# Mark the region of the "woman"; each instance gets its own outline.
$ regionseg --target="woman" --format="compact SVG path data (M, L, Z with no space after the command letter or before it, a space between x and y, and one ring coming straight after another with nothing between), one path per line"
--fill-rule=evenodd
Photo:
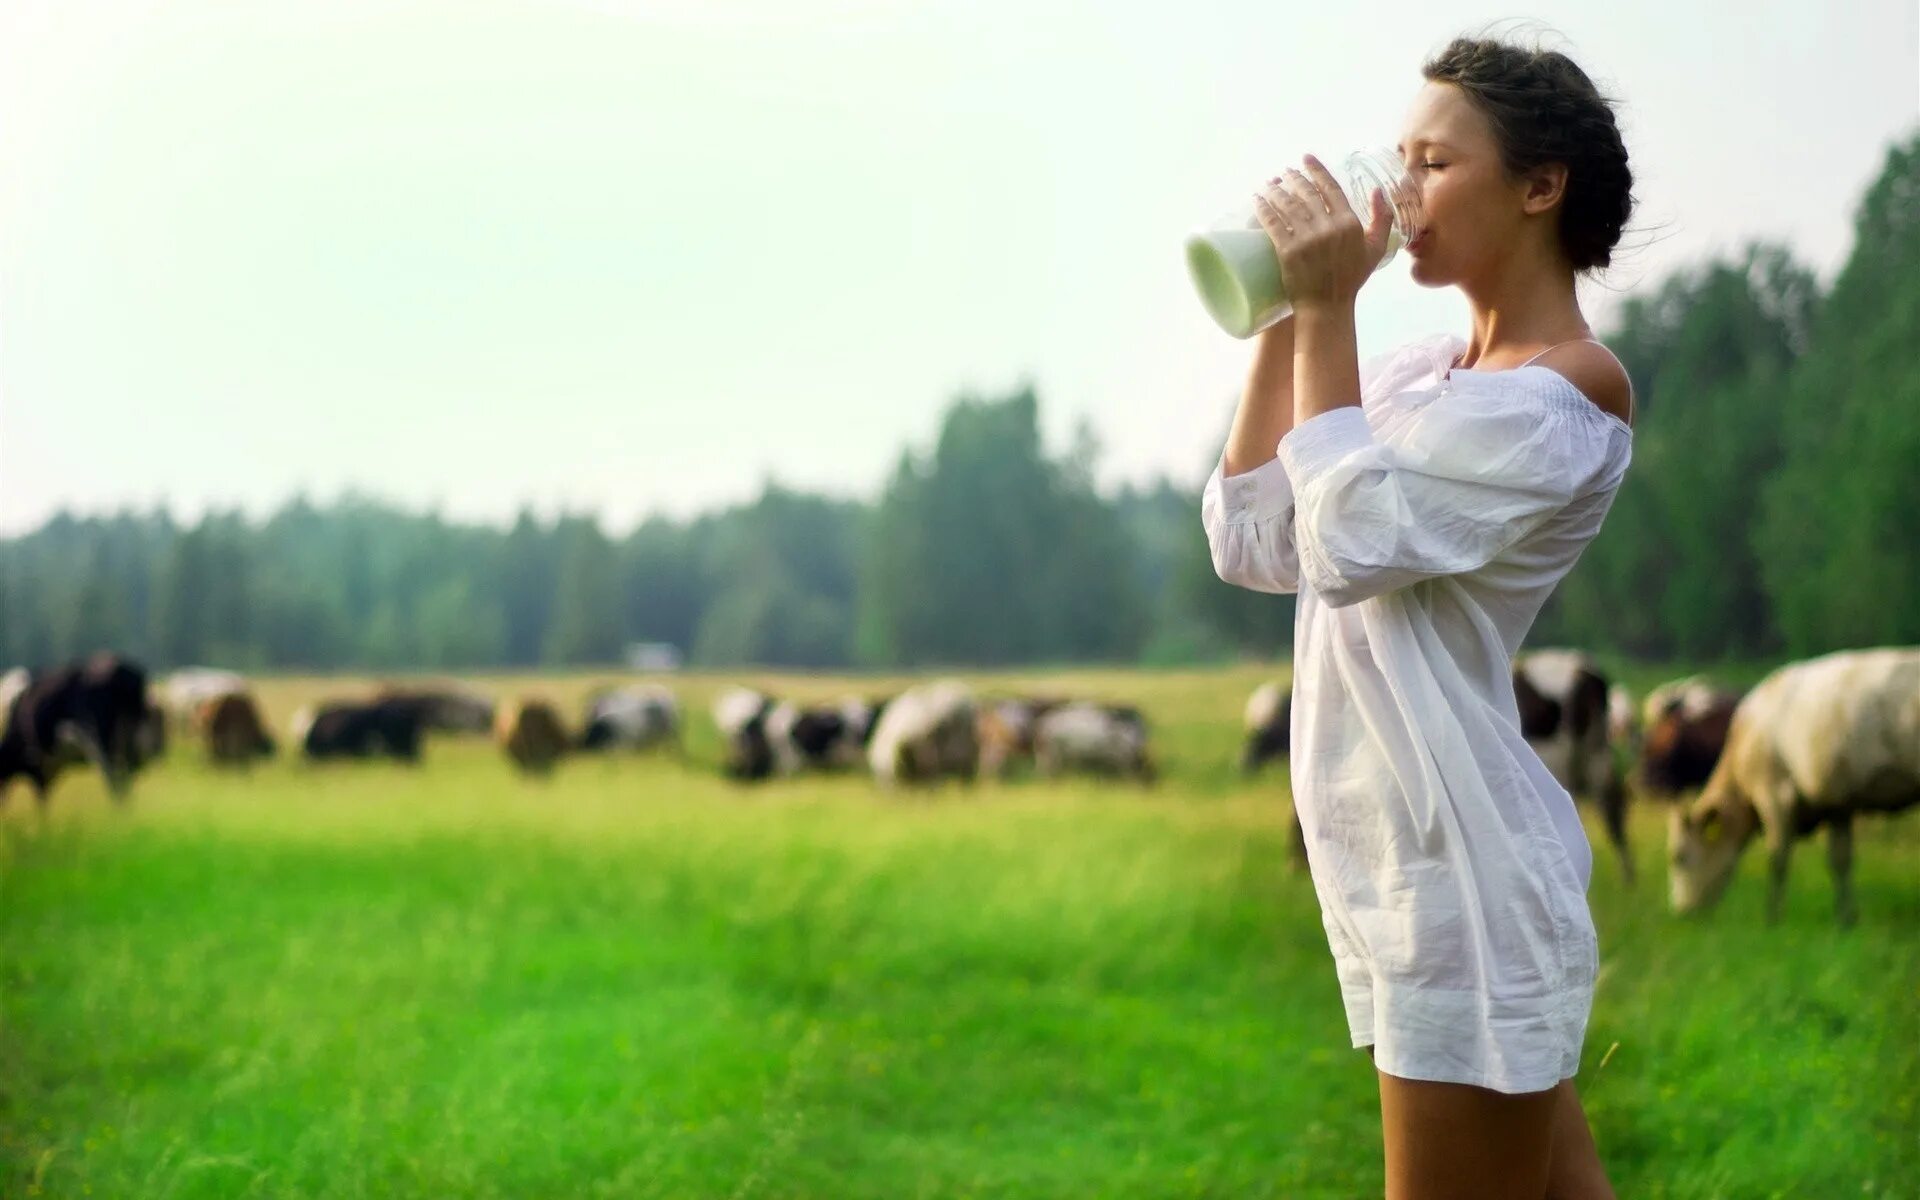
M1317 159L1270 182L1256 203L1288 280L1295 313L1263 336L1222 458L1203 494L1203 520L1220 577L1261 592L1298 593L1292 737L1294 795L1354 1045L1368 1047L1378 1074L1389 1198L1612 1197L1574 1085L1597 969L1597 941L1585 896L1593 856L1571 801L1520 735L1509 664L1539 609L1600 527L1631 458L1631 385L1621 364L1593 337L1574 296L1576 275L1607 265L1631 207L1631 174L1609 104L1568 57L1485 40L1457 39L1427 65L1399 147L1425 203L1410 253L1412 277L1428 286L1459 286L1472 305L1472 337L1439 334L1357 363L1354 298L1386 244L1389 210L1377 191L1364 225Z

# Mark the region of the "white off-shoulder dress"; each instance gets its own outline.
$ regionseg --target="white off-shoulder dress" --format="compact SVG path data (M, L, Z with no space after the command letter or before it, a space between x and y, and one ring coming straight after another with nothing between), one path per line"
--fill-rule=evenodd
M1297 593L1291 738L1293 795L1355 1048L1372 1044L1377 1068L1403 1078L1469 1083L1511 1093L1544 1090L1577 1072L1598 966L1597 938L1586 899L1593 855L1572 800L1521 736L1510 664L1542 605L1599 530L1631 458L1631 429L1548 366L1448 371L1467 343L1447 332L1415 341L1361 363L1362 406L1327 411L1288 431L1273 462L1228 478L1216 467L1203 492L1202 518L1217 573L1228 582L1264 592Z

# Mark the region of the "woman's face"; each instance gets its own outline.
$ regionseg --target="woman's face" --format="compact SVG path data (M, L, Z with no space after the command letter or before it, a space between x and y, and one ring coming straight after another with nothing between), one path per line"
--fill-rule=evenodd
M1553 230L1551 208L1557 201L1565 169L1552 164L1516 181L1506 175L1491 125L1460 89L1452 84L1428 81L1414 100L1397 149L1422 199L1422 230L1409 248L1412 278L1433 287L1473 278L1511 253L1529 224L1545 217L1548 234Z

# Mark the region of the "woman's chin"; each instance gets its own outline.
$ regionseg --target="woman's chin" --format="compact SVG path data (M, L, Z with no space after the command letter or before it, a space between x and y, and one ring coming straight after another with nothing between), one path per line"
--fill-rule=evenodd
M1444 286L1447 282L1430 259L1418 257L1410 258L1409 276L1412 281L1423 286L1434 287Z

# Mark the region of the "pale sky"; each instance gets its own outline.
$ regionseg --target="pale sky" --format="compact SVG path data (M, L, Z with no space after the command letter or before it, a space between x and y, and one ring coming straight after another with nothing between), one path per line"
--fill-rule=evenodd
M765 478L842 495L875 496L903 446L926 447L951 397L1035 383L1055 448L1082 414L1099 430L1107 484L1168 474L1193 485L1215 451L1252 348L1211 325L1185 279L1180 240L1307 151L1334 162L1358 146L1394 144L1425 59L1453 36L1506 16L1532 20L1615 96L1642 203L1610 284L1582 291L1588 315L1604 332L1618 296L1755 236L1785 240L1828 282L1847 252L1853 211L1891 143L1920 122L1920 6L1906 2L1551 3L1513 11L1427 1L1310 6L1262 0L1139 7L1053 0L453 0L443 3L0 0L0 533L22 532L63 505L89 512L165 499L188 518L210 503L264 514L296 490L325 501L347 486L457 516L502 521L521 505L598 509L616 533L650 510L684 515L753 496ZM1469 321L1458 292L1415 287L1401 255L1367 285L1358 304L1362 354Z

